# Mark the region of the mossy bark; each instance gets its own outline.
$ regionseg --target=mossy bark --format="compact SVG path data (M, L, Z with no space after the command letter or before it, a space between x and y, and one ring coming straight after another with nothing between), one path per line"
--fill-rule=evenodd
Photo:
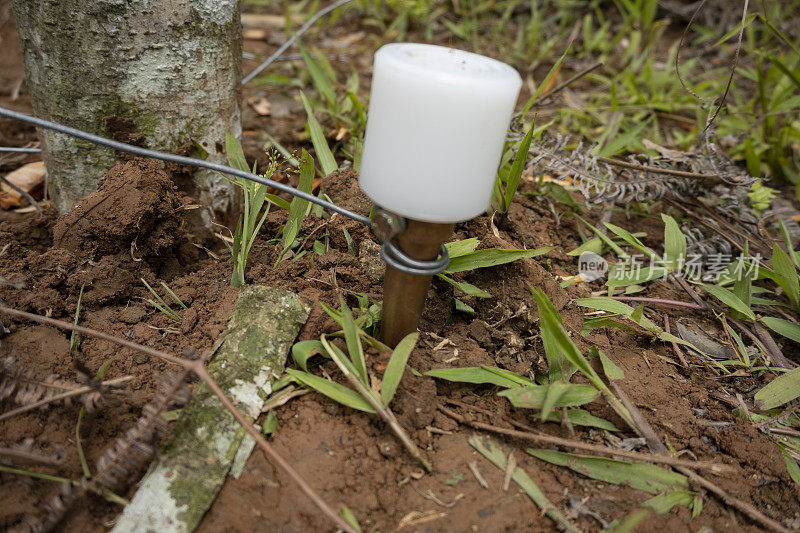
M211 160L222 161L225 132L241 135L241 32L239 0L188 0L184 1L138 0L12 0L28 83L36 115L104 136L113 136L109 123L125 124L125 137L153 149L172 151L192 141L203 147ZM63 213L93 190L106 171L119 161L114 151L44 129L40 133L48 175L48 189L57 208ZM233 186L222 178L205 171L196 174L188 192L217 211L228 212L234 195Z
M195 528L221 488L245 434L243 429L203 383L197 386L190 404L184 408L164 447L164 457L155 463L142 481L139 489L117 522L113 532L149 531L168 532L188 532ZM208 371L249 420L257 419L266 397L271 391L271 383L282 373L286 356L300 328L309 317L309 307L300 301L293 292L261 286L250 286L242 289L228 324L228 330L217 343Z

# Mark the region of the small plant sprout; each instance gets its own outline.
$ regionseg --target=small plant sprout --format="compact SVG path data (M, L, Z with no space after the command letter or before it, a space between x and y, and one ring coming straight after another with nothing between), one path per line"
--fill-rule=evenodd
M271 203L289 211L291 205L285 200L267 192L267 186L238 177L232 178L222 175L228 180L242 189L244 200L243 211L237 223L231 244L225 241L232 255L233 269L231 280L231 286L242 287L245 283L245 271L248 257L256 237L268 213ZM247 163L240 144L231 134L226 134L226 149L229 165L233 168L247 172L251 171ZM269 151L269 163L264 176L269 177L277 171L280 162L276 151ZM251 172L256 172L255 163ZM263 215L260 213L264 207Z
M289 216L283 228L282 234L283 249L278 259L278 263L292 247L302 224L310 209L310 202L298 197L294 197L289 206ZM314 159L303 149L301 159L300 176L298 189L305 192L311 192L313 186L314 176Z
M431 470L430 465L399 423L389 407L402 377L409 357L418 337L418 332L411 333L399 342L392 354L381 380L376 380L368 370L361 339L366 334L356 325L349 308L342 297L340 301L341 307L339 312L331 312L330 315L341 324L347 348L347 354L337 347L326 335L322 335L319 341L308 341L296 344L291 353L296 363L302 370L288 369L287 373L297 382L322 394L346 406L369 413L378 414L397 436L411 455L417 459L427 470ZM316 354L325 355L334 361L352 388L334 382L314 375L307 371L307 359Z
M522 81L518 73L508 65L480 55L438 46L403 43L384 45L375 55L371 94L359 182L365 193L382 209L406 220L392 229L384 248L385 256L393 249L400 259L387 267L384 290L383 337L392 347L416 328L433 272L412 265L436 260L440 254L442 243L448 239L456 222L469 220L485 211L491 202L506 135Z
M140 278L142 282L151 294L154 296L156 300L146 299L147 302L164 314L172 321L178 323L182 321L180 314L171 307L147 282L144 278ZM179 306L187 311L187 307L164 282L160 282L162 286L169 295Z

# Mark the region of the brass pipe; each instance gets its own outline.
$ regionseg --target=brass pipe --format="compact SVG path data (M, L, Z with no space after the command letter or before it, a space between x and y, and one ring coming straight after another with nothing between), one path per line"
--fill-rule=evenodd
M419 319L423 311L427 292L433 276L424 276L414 275L399 271L387 265L384 280L384 294L382 318L382 339L388 346L395 347L406 335L417 330ZM406 254L413 259L425 261L435 260L439 253L441 246L454 232L454 224L429 223L408 219L405 231L396 238L396 245Z

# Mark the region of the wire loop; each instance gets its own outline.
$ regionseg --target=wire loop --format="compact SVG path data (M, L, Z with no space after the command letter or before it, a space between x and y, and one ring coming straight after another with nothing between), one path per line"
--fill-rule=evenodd
M390 240L386 242L382 245L380 255L384 262L389 266L399 271L413 275L428 276L432 276L443 272L449 265L449 254L446 246L442 245L440 249L439 257L435 260L429 261L424 261L413 259L406 254Z

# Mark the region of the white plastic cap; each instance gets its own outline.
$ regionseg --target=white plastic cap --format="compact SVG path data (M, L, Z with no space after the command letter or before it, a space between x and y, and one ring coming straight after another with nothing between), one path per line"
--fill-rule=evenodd
M518 73L509 65L487 57L459 50L426 44L398 43L383 46L375 54L371 94L361 167L360 184L365 193L379 206L408 218L428 222L448 223L468 220L485 211L489 205L505 138L522 82Z

